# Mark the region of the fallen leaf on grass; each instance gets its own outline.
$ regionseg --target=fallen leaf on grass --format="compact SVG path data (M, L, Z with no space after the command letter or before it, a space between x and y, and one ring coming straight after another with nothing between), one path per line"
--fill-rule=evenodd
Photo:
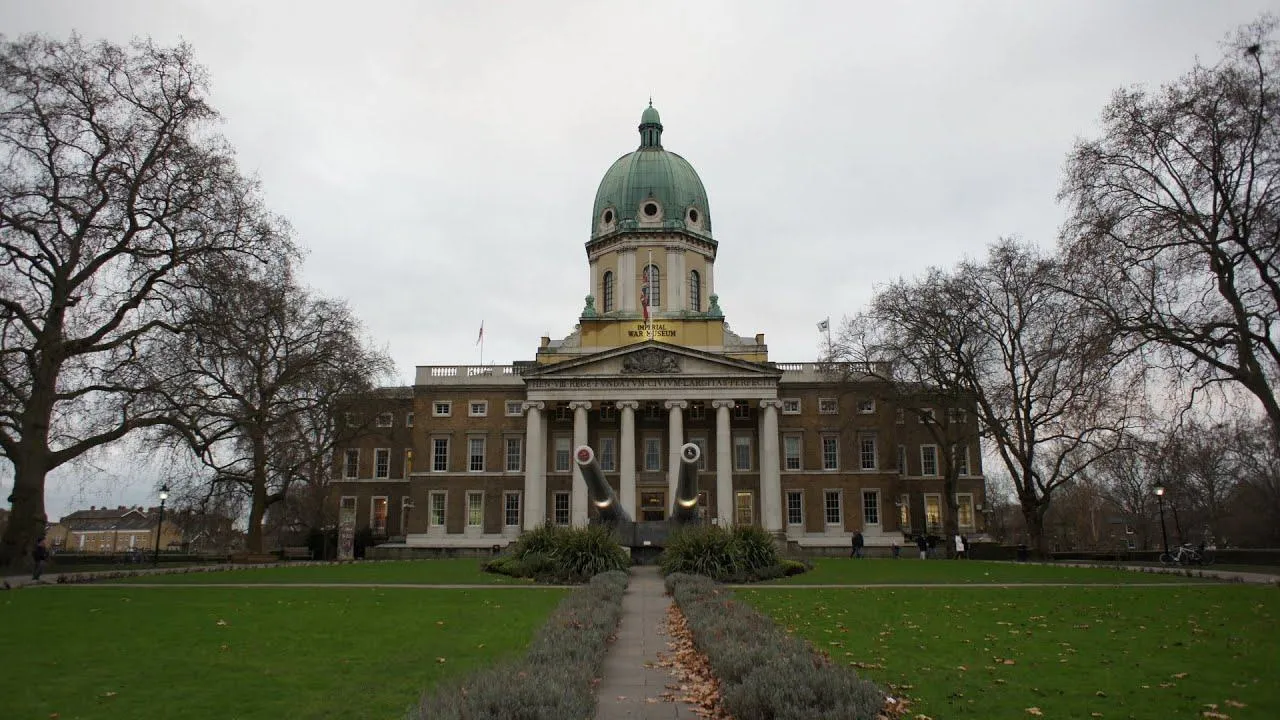
M1230 716L1225 714L1219 713L1215 711L1205 711L1202 713L1202 717L1211 719L1212 720L1230 720Z
M1182 679L1186 677L1187 677L1188 673L1184 672L1179 672L1181 673L1176 673L1172 675L1173 678L1178 679Z
M1015 661L1011 659L1006 659L1002 661L1002 664L1007 665L1014 665Z
M111 698L117 695L117 692L113 691L107 691L100 696L106 698Z
M224 620L219 618L216 622L217 627L218 626L226 626L229 624Z
M437 657L436 660L437 663L442 664L446 662L446 658L442 657Z
M1247 707L1247 705L1238 701L1228 699L1225 702L1226 705L1233 708L1243 708Z
M1037 716L1042 716L1043 714L1041 710L1037 707L1030 707L1026 708L1026 712L1030 715Z

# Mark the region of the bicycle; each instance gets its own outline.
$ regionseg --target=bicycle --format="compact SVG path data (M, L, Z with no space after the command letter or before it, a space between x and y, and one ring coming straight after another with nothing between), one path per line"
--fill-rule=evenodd
M1213 557L1195 549L1188 543L1184 543L1172 553L1163 553L1159 556L1159 560L1164 566L1175 565L1211 565L1214 561Z

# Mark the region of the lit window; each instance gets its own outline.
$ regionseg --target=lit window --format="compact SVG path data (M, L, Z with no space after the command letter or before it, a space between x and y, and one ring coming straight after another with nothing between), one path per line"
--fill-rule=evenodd
M404 462L404 470L403 474L405 478L408 478L412 471L413 465L413 449L409 449L405 451Z
M873 435L861 435L859 440L860 467L864 470L873 470L877 468L876 445L876 437Z
M747 471L751 470L752 464L752 452L751 437L744 435L734 436L734 470Z
M371 528L374 534L381 535L386 533L387 523L388 501L386 497L381 496L372 498L371 509Z
M519 492L506 492L504 495L504 525L507 527L518 527L520 524L520 500L521 496Z
M750 491L740 491L735 494L735 524L740 525L751 525L754 521L754 504L753 493Z
M939 533L941 530L941 496L934 494L925 495L926 524L928 533Z
M824 492L824 521L826 525L842 525L841 492L837 490L828 490Z
M569 472L571 469L571 438L561 436L554 439L554 472Z
M786 398L782 400L782 414L801 414L801 401L797 398Z
M689 295L689 309L695 312L701 312L701 285L699 273L695 270L690 270Z
M975 525L974 520L974 506L972 494L956 494L957 504L957 517L958 525L962 528L970 530L974 529Z
M876 525L880 523L879 512L879 495L878 491L870 490L864 490L862 494L863 502L864 525Z
M446 493L441 491L431 491L429 499L429 522L431 526L439 527L443 528L446 521Z
M794 490L796 491L788 491L786 495L787 507L787 521L788 525L798 526L803 525L803 495L802 491Z
M911 527L910 518L910 503L908 494L904 494L900 496L898 504L899 523L901 529L909 531Z
M832 435L824 435L822 438L822 458L824 470L839 470L839 440L838 436Z
M603 276L602 285L602 302L603 312L612 312L614 309L614 275L612 271L606 271Z
M818 405L819 413L822 414L833 415L838 413L838 402L836 398L819 398Z
M433 415L439 417L447 417L451 415L451 409L452 405L451 401L444 401L438 400L433 403Z
M783 437L784 457L784 470L795 471L801 469L801 437L798 435L787 435Z
M612 437L600 437L600 444L599 463L602 471L615 471L617 455L616 448L616 440Z
M937 476L938 470L937 448L933 445L923 445L921 448L921 463L922 461L921 474L924 476Z
M866 399L860 399L857 404L857 411L861 414L871 414L875 412L875 403L874 399L868 398Z
M483 492L473 491L467 492L467 527L481 527L483 524L483 501L484 497Z
M518 417L523 415L522 402L518 400L512 401L505 401L505 415L509 417Z
M344 474L344 478L357 478L359 467L359 449L348 449L345 451Z
M393 418L392 413L387 412L385 413L380 413L376 418L376 427L393 427Z
M566 492L556 492L553 497L553 520L554 524L563 526L569 524L570 520L570 494Z
M507 472L518 472L522 470L522 438L516 437L508 437L506 440L506 461L505 466Z
M646 437L644 440L644 467L645 471L661 471L661 442L660 438L654 437Z
M488 402L485 400L473 400L469 402L469 416L474 417L483 417L487 416L487 412Z
M380 479L389 478L390 474L390 449L375 449L375 468L374 477Z
M449 442L448 438L433 438L432 472L443 472L448 470L448 460Z

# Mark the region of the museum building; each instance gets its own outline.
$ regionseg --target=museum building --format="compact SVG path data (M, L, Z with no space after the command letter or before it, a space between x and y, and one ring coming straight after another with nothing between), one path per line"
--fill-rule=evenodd
M572 456L577 445L590 445L628 515L640 521L661 521L671 513L683 443L701 447L699 506L707 523L758 525L802 549L848 548L853 532L862 531L869 547L902 543L903 533L942 532L946 513L953 513L962 534L979 532L983 485L977 433L969 431L948 457L928 424L944 416L952 426L964 426L965 410L914 396L909 403L885 380L887 368L769 360L764 334L740 338L727 325L714 285L718 247L705 187L688 160L663 148L660 114L650 105L641 115L639 148L612 163L598 186L585 247L590 281L584 308L573 332L562 339L543 337L532 359L505 365L418 366L412 387L383 388L373 394L359 416L346 419L361 431L335 454L333 496L341 514L393 544L420 548L493 549L542 524L585 526L592 512L587 487ZM959 473L954 503L944 501L943 463L954 457Z

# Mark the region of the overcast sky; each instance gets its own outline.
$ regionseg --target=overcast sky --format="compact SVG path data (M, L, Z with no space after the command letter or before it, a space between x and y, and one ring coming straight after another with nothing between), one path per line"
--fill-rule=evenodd
M742 336L764 332L774 361L812 361L821 347L816 322L857 312L879 283L979 254L998 236L1013 234L1050 246L1065 215L1055 198L1065 157L1075 138L1095 134L1100 111L1114 89L1130 84L1158 84L1183 74L1197 58L1216 60L1222 38L1275 3L1252 1L1155 0L1139 2L522 2L77 2L0 0L0 32L125 40L146 35L166 45L186 40L210 72L212 99L245 170L261 178L269 204L289 219L308 254L303 275L318 292L347 299L374 343L392 353L399 383L411 383L414 365L479 363L478 328L485 323L484 363L532 359L540 335L562 337L572 330L589 289L585 250L596 186L611 162L638 146L637 121L650 96L662 115L664 146L691 161L705 183L717 241L716 290L730 326ZM147 503L155 478L101 476L81 467L59 472L48 493L51 519L82 504Z

